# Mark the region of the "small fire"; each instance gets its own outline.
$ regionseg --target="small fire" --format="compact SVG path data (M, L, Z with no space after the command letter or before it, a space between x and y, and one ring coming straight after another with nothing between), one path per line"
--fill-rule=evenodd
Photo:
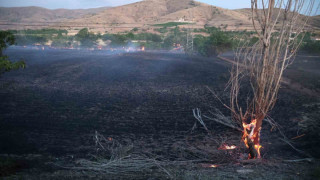
M231 145L231 146L226 145L225 148L228 149L236 149L236 146L235 145Z
M142 45L141 51L145 51L145 47L143 46Z
M222 150L230 150L235 149L238 147L234 145L228 146L230 145L223 144L222 146L217 149Z
M243 123L243 127L244 129L242 139L244 142L247 148L249 148L249 140L251 144L255 142L255 138L259 135L261 128L256 132L254 132L254 130L256 126L257 120L255 119L253 120L252 120L250 124ZM254 147L257 152L258 156L257 158L260 158L260 150L262 146L259 143L260 139L258 139L258 143L257 141L255 145L254 143ZM249 155L249 159L251 159L250 153Z
M215 168L219 167L219 165L213 164L201 164L202 167L207 168Z

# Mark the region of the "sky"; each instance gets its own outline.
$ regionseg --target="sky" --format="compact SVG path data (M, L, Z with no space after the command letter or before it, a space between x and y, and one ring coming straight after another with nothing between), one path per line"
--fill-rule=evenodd
M50 9L56 9L60 8L71 9L81 9L94 8L108 6L117 6L131 3L141 1L139 0L0 0L0 6L3 7L11 7L34 6L38 6ZM250 0L197 0L197 1L213 5L224 8L231 9L247 8L250 7Z

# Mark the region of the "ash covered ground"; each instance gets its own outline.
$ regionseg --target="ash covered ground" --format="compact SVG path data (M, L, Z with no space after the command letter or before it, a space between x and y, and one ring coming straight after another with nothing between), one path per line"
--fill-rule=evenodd
M18 48L10 48L5 53L12 59L18 60L22 58L26 60L27 69L6 73L0 79L0 158L1 176L10 179L35 179L40 178L53 179L205 179L319 179L319 138L319 134L316 130L319 123L320 102L319 97L319 72L320 62L317 56L300 55L286 74L287 82L280 91L278 103L270 115L282 127L282 131L293 144L295 148L302 150L304 154L298 152L280 139L284 138L278 130L271 131L271 126L265 122L261 140L263 161L244 161L245 149L240 141L241 133L210 120L203 120L212 133L208 134L193 116L192 109L200 108L203 114L210 115L211 110L217 108L227 116L231 113L215 98L206 86L215 91L223 101L228 102L228 93L224 91L228 78L230 65L216 58L187 57L183 54L164 52L155 52L109 53L101 51L57 50L37 50ZM96 140L97 133L111 141L115 141L123 147L131 145L129 154L140 155L154 160L158 165L142 172L136 171L113 173L87 169L79 171L79 159L86 160L98 157L110 158L110 154L104 153ZM224 143L238 146L235 150L222 151L217 149ZM312 157L313 159L294 162L285 160L299 160ZM216 164L216 168L206 166Z

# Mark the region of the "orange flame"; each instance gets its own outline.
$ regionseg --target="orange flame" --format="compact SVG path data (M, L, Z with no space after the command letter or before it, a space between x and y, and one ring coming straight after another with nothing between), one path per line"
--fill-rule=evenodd
M261 128L256 132L254 130L256 126L257 120L255 119L253 120L252 120L250 124L243 123L243 127L244 129L242 139L244 142L247 148L249 148L249 139L252 142L254 142L254 139L259 135ZM258 139L258 143L254 144L254 147L257 152L258 156L257 158L260 158L260 150L262 146L259 143L260 139ZM249 158L251 158L250 154L249 153Z
M145 51L145 47L143 45L141 49L143 51Z

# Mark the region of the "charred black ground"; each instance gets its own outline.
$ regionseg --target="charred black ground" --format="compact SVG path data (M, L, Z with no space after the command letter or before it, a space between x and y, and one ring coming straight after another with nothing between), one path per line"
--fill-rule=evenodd
M8 161L10 165L1 165L1 175L13 175L17 173L23 177L32 177L32 172L43 173L43 177L59 170L44 164L58 157L62 161L69 157L73 159L86 157L95 151L93 136L96 130L106 137L111 137L125 143L129 142L135 145L135 149L143 149L154 154L161 155L172 161L183 157L177 147L181 147L188 143L210 149L217 149L216 145L206 138L206 133L199 124L195 132L190 131L196 121L192 114L192 108L200 108L204 114L214 107L219 109L228 116L228 110L206 89L207 85L221 96L223 100L227 101L227 94L223 92L225 85L228 80L228 64L215 58L208 59L195 57L191 58L181 54L161 52L111 53L95 51L47 50L43 51L26 49L9 49L6 53L13 59L24 58L28 65L27 69L5 74L0 80L0 142L0 153L15 155L2 157L3 163ZM300 82L298 92L295 85L281 90L278 103L271 116L283 127L283 131L290 139L302 134L300 125L304 117L316 119L319 108L319 99L318 82L316 78L309 87ZM248 165L254 170L252 178L268 179L279 167L288 166L286 171L279 170L280 177L300 177L313 178L319 162L291 164L278 163L283 159L297 159L305 158L280 140L278 133L270 133L270 126L265 125L262 134L262 154L267 161L260 169L255 165ZM207 155L208 161L215 161L223 163L225 167L220 169L207 169L196 172L187 168L176 177L185 177L191 173L190 178L198 173L223 178L248 177L236 171L246 165L236 165L236 161L240 152L236 152L230 155L230 164L226 165L227 161L219 160L217 155ZM298 57L297 64L288 72L287 76L292 79L298 79L303 82L301 75L310 76L319 76L318 72L311 69L319 66L319 57ZM227 142L240 145L240 133L214 122L206 121L208 128L211 129L214 137L228 137ZM318 136L304 131L305 136L295 140L300 148L313 156L317 157L319 148L309 145L320 141L313 138ZM298 166L307 171L296 174L295 170ZM29 160L35 153L42 160ZM314 64L307 72L303 71L310 63ZM188 152L185 158L190 158L192 153ZM267 175L262 177L260 170ZM80 175L73 178L79 177L86 178Z

